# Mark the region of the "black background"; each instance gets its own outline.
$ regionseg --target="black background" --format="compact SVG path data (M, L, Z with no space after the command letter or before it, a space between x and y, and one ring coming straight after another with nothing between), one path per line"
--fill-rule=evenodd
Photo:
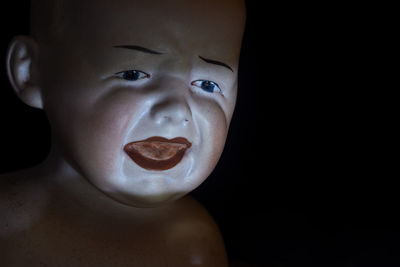
M241 54L238 101L224 153L214 173L192 194L206 206L216 220L224 237L229 257L234 260L248 263L252 266L400 266L399 252L400 240L398 209L399 198L396 183L399 175L395 165L398 153L394 131L396 122L389 97L382 94L381 73L374 68L374 56L371 52L371 40L364 35L373 25L355 16L363 12L362 8L341 4L310 5L281 3L276 4L248 1L248 21ZM1 173L36 165L44 159L50 146L50 129L44 113L22 104L14 94L7 80L5 68L1 65L0 113L1 119ZM2 30L1 54L4 62L7 45L14 35L28 33L28 11L29 1L4 3L1 10Z

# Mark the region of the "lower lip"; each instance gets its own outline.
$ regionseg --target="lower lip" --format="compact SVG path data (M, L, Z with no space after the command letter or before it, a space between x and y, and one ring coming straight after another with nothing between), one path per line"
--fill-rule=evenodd
M169 140L162 137L156 136L143 140L129 143L124 146L124 150L133 161L139 166L145 169L149 170L158 171L162 171L170 169L177 165L182 159L187 149L191 148L191 143L185 138L179 137ZM142 152L145 152L152 155L152 157L147 156ZM168 153L172 155L170 157Z

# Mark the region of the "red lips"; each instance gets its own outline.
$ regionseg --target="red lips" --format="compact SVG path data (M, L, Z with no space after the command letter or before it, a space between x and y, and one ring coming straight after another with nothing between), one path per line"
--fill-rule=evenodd
M191 147L191 143L185 138L179 137L169 140L165 138L156 136L157 137L152 137L145 140L133 142L129 143L124 146L124 150L133 161L141 167L148 170L152 170L161 171L166 170L172 168L179 163L182 159L184 155L186 150Z

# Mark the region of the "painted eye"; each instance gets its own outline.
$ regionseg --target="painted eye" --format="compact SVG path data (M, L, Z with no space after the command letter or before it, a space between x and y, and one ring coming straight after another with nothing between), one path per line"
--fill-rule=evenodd
M216 90L220 92L221 92L221 90L218 85L217 83L211 81L205 80L196 80L191 83L192 86L195 86L200 88L204 91L209 92L207 93L212 93L216 91Z
M147 78L150 78L150 75L144 72L136 70L127 70L129 71L124 71L116 73L115 76L121 78L125 80L131 81L135 81Z

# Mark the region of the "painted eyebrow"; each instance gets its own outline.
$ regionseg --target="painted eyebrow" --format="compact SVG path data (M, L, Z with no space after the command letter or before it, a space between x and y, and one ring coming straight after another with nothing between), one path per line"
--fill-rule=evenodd
M116 45L118 46L113 46L114 48L118 48L134 50L146 53L152 54L156 54L158 55L163 54L163 53L146 48L141 46L135 45ZM227 68L233 72L234 72L232 68L228 65L222 62L215 60L205 58L201 56L199 56L199 58L208 63L218 65Z
M225 67L227 68L233 72L234 72L232 68L228 65L222 62L214 60L203 58L205 57L199 56L199 58L208 63L209 63Z
M140 46L136 45L119 45L115 46L112 47L116 48L120 48L134 50L146 53L153 54L161 54L163 53L159 52Z

